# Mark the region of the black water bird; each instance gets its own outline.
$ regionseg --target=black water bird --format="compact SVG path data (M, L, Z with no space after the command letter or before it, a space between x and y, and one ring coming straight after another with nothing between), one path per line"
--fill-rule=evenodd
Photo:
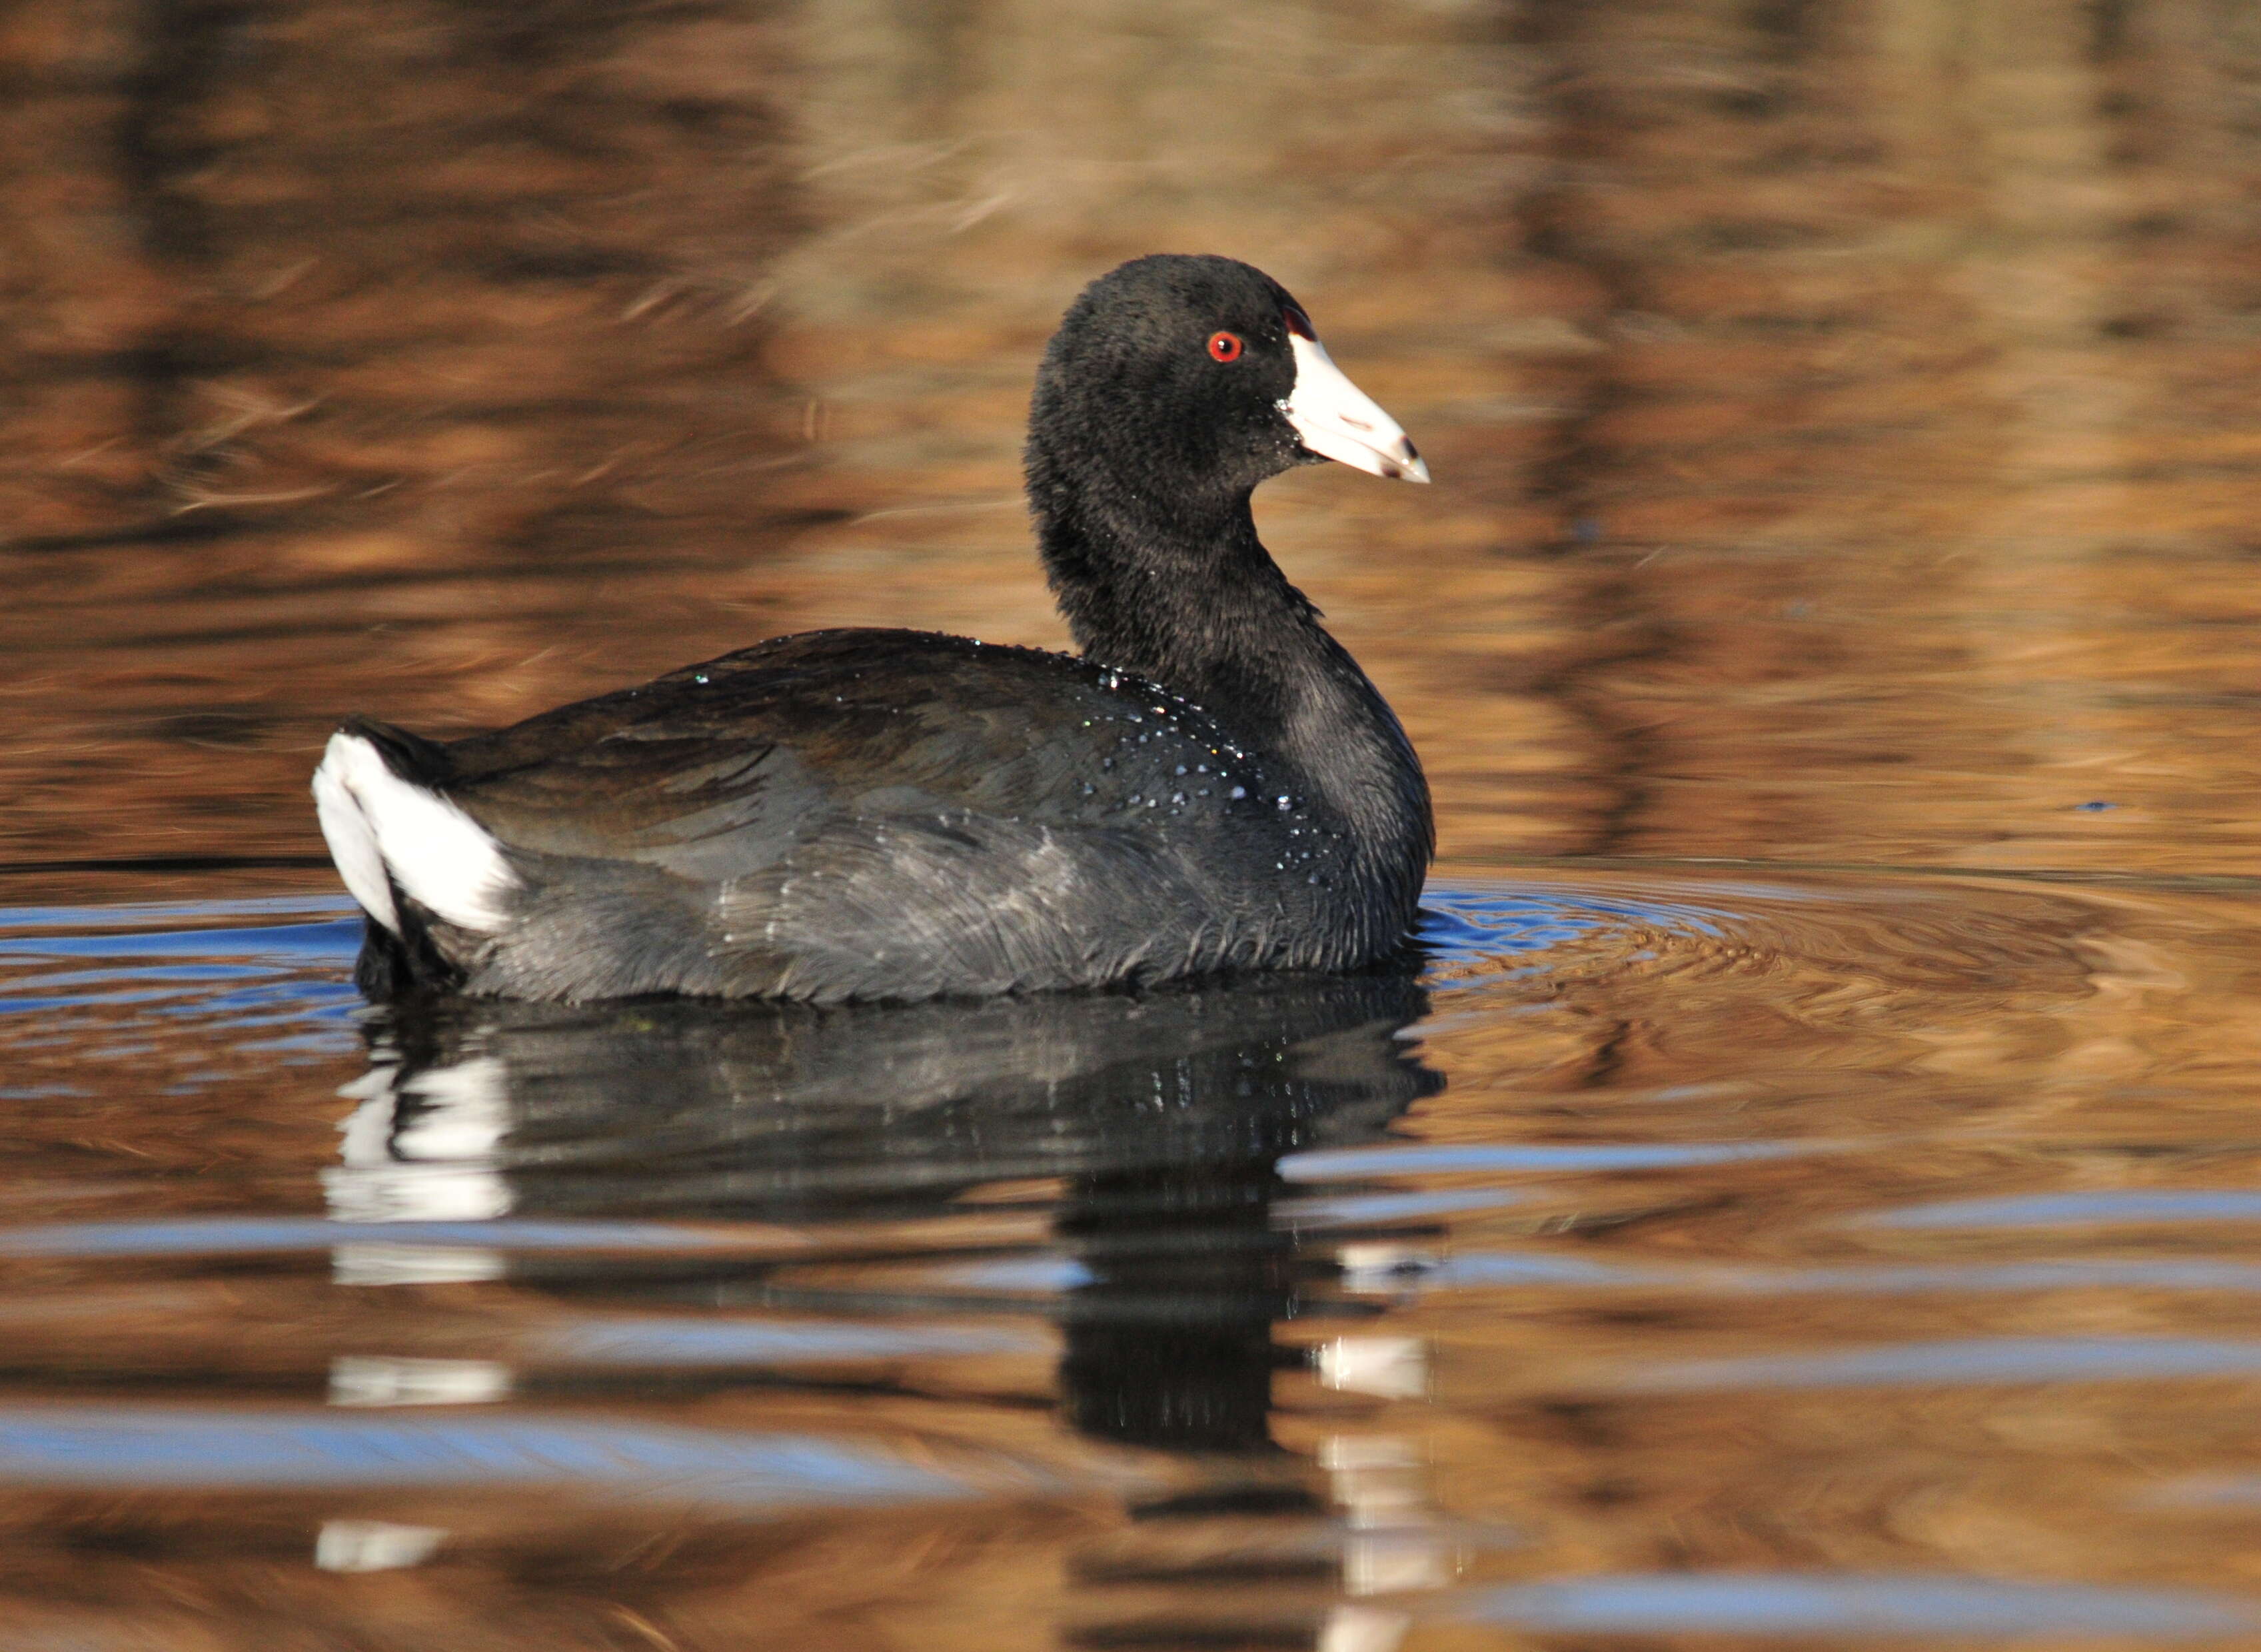
M1025 461L1042 560L1081 657L915 631L855 628L787 636L500 730L443 745L360 718L335 734L313 783L321 825L341 876L369 918L356 978L375 996L425 989L569 1002L656 994L810 1000L911 1000L1165 980L1237 968L1347 970L1395 952L1406 937L1432 844L1428 792L1416 756L1388 705L1261 547L1249 508L1253 489L1285 469L1331 458L1382 476L1425 482L1428 472L1399 427L1333 365L1295 298L1254 268L1221 257L1151 255L1096 280L1071 306L1038 370Z

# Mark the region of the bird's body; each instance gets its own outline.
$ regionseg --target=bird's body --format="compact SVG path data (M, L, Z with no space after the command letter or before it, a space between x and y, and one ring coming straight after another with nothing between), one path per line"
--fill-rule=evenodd
M1046 568L1085 653L1080 657L907 630L841 630L787 636L447 746L357 720L339 733L315 782L325 831L347 883L370 916L359 978L376 995L435 987L513 997L579 1000L664 993L815 1000L912 999L1153 980L1235 968L1346 969L1392 952L1405 937L1431 848L1427 795L1417 759L1386 704L1257 542L1247 494L1262 477L1313 456L1287 404L1324 360L1287 295L1248 267L1213 259L1145 259L1115 273L1078 301L1047 359L1030 424L1030 492ZM1375 464L1425 475L1393 424L1352 389L1355 428L1388 427ZM1173 332L1208 356L1188 373Z

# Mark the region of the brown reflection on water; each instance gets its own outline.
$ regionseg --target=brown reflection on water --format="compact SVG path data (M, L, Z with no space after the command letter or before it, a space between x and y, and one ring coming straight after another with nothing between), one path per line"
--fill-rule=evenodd
M1636 661L1583 676L1580 693L1619 735L1629 786L1605 846L1624 851L2242 872L2253 867L2251 510L2257 431L2249 395L2261 305L2245 199L2259 154L2244 111L2261 47L2242 8L1883 1L1863 6L1565 5L1545 13L1564 76L1563 181L1547 198L1551 247L1604 276L1611 336L1567 470L1590 567L1611 570L1612 603L1649 641Z
M300 780L328 722L355 707L441 730L488 724L772 632L843 621L951 628L1002 641L1065 642L1029 554L1016 457L1029 373L1059 309L1095 270L1155 248L1211 248L1260 260L1320 312L1336 352L1441 461L1437 488L1387 490L1351 474L1298 474L1266 491L1266 532L1405 711L1468 851L1577 850L1613 792L1577 713L1545 691L1576 640L1585 578L1527 557L1559 535L1532 483L1597 343L1568 320L1590 281L1523 250L1518 190L1540 170L1532 57L1472 13L1321 14L1287 5L1221 19L1097 8L1075 29L1008 11L943 30L879 8L757 19L721 6L676 22L599 26L562 16L542 50L410 8L361 13L311 6L281 18L204 13L162 109L136 104L133 40L23 39L27 75L93 76L149 150L108 233L145 232L135 279L171 305L83 316L66 301L84 267L54 252L25 302L76 317L29 333L25 364L111 414L69 426L37 398L23 406L17 600L4 622L24 734L7 748L16 859L312 849ZM371 81L395 88L403 111L375 124L362 101Z
M2160 1488L2222 1458L2248 1463L2251 1380L2239 1372L2261 1323L2247 1285L2261 1227L2174 1215L2175 1196L2252 1189L2256 1151L2242 1074L2261 1051L2246 904L2058 888L1988 894L1921 880L1848 891L1795 881L1646 885L1686 915L1584 965L1573 947L1550 980L1479 986L1525 1004L1521 1022L1461 1009L1433 1025L1424 1051L1451 1081L1400 1128L1431 1143L1748 1141L1792 1150L1742 1163L1533 1182L1531 1203L1454 1219L1432 1252L1465 1288L1398 1294L1389 1331L1430 1340L1442 1410L1391 1405L1360 1426L1418 1433L1438 1502L1464 1518L1521 1526L1534 1546L1471 1562L1472 1576L1500 1578L1721 1569L1989 1575L2252 1587L2250 1519L2174 1503ZM2020 1197L2138 1201L2130 1212L1895 1225L1895 1214ZM2145 1356L2190 1340L2227 1349L2229 1366L2164 1383ZM1694 927L1715 901L1736 911L1733 945L1712 945ZM2061 1364L2085 1339L2108 1350L2102 1369L2077 1379ZM1340 1423L1320 1404L1282 1435L1311 1443ZM1797 1375L1870 1360L1866 1376Z
M325 3L262 7L32 8L8 25L12 180L5 514L11 599L0 612L11 715L4 765L10 858L270 853L310 849L299 788L324 726L350 702L420 721L494 722L769 628L729 602L733 568L776 527L758 480L791 452L761 362L765 275L793 212L774 88L783 65L755 8L719 6L647 18L569 6L483 20L443 4Z
M328 722L356 707L441 730L485 725L757 636L819 623L904 623L1059 643L1017 505L1016 453L1028 371L1059 305L1095 269L1153 247L1211 247L1258 259L1308 298L1342 359L1435 450L1439 485L1419 494L1330 470L1267 489L1266 532L1406 715L1438 783L1447 858L1597 852L2214 872L2252 869L2248 499L2254 460L2250 140L2237 111L2260 52L2247 24L2175 0L2104 14L2078 4L1717 6L1677 4L1538 7L1509 26L1447 7L1385 18L1273 6L1222 20L1095 10L1074 28L1007 11L930 27L879 8L766 16L724 5L640 22L563 13L515 32L412 6L188 12L152 45L125 25L11 35L31 152L82 188L66 207L33 194L17 266L9 657L8 854L19 859L311 850L298 780ZM122 162L86 135L97 118L127 138Z

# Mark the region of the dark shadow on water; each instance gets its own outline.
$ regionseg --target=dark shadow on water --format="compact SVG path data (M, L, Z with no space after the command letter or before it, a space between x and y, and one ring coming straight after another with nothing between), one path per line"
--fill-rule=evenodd
M1301 1357L1274 1341L1274 1325L1300 1312L1304 1264L1276 1211L1283 1155L1370 1143L1412 1102L1442 1087L1398 1035L1428 1004L1410 972L1329 979L1266 979L1150 992L847 1009L669 1002L580 1009L478 1003L393 1013L374 1025L376 1068L333 1191L339 1215L463 1216L464 1184L434 1182L440 1209L419 1212L398 1191L456 1153L484 1167L468 1196L511 1218L785 1224L813 1237L913 1225L900 1259L995 1272L1001 1246L953 1247L930 1236L954 1213L1049 1211L1049 1247L1031 1259L1023 1231L1020 1269L1050 1284L1009 1304L1059 1324L1056 1404L1063 1424L1095 1441L1187 1455L1192 1477L1174 1492L1133 1498L1136 1526L1202 1538L1213 1519L1260 1519L1289 1543L1275 1581L1313 1587L1307 1534L1328 1529L1326 1502L1270 1435L1274 1374ZM659 1289L671 1299L873 1318L950 1305L923 1292L779 1293L761 1261L722 1256L670 1269ZM1134 1627L1152 1644L1201 1634L1214 1591L1194 1588L1177 1609ZM1103 1591L1065 1632L1068 1645L1111 1644L1121 1625ZM1105 1548L1068 1556L1070 1589L1124 1561ZM621 1281L568 1279L552 1288L621 1295Z
M578 1008L463 1002L391 1009L372 1024L373 1070L331 1189L333 1215L349 1221L573 1218L792 1224L812 1234L971 1211L965 1196L1011 1183L1039 1183L1012 1203L1050 1210L1056 1290L1032 1305L1063 1323L1060 1406L1081 1433L1138 1447L1206 1453L1267 1450L1274 1325L1299 1311L1295 1242L1274 1218L1282 1155L1373 1141L1409 1103L1442 1087L1399 1035L1428 1002L1410 972L1339 978L1265 978L1148 992L857 1009L664 1002ZM747 1302L764 1263L725 1257L687 1262L666 1275L670 1297ZM861 1311L915 1305L875 1296Z

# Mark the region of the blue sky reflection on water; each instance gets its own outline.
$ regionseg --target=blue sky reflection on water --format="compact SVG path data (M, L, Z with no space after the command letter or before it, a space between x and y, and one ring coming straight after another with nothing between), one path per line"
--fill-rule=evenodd
M2186 1291L2261 1292L2261 1263L2194 1257L2043 1259L2027 1261L1774 1267L1619 1263L1561 1253L1464 1250L1408 1275L1403 1285L1425 1290L1560 1284L1652 1291L1761 1295L1877 1295L2032 1292L2095 1289L2135 1289Z
M88 1405L0 1409L0 1483L127 1489L156 1487L248 1490L448 1487L548 1487L622 1491L744 1505L843 1505L972 1497L979 1487L929 1465L911 1463L877 1450L814 1437L750 1433L520 1412L420 1416Z
M1425 890L1419 934L1423 947L1437 963L1467 966L1492 965L1512 956L1583 941L1610 929L1670 929L1716 937L1733 921L1726 911L1662 898L1643 899L1590 890L1567 890L1546 886L1470 880L1436 880Z
M2214 1638L2253 1633L2261 1618L2244 1600L2208 1591L1995 1580L1948 1576L1707 1575L1607 1576L1505 1586L1454 1604L1450 1614L1540 1633L1612 1634L1700 1634L1779 1636L1868 1635L2002 1639Z
M37 906L0 909L0 1026L16 1050L37 1049L39 1040L66 1030L93 1061L125 1061L149 1054L233 1052L241 1058L287 1065L348 1054L361 1046L355 1024L363 1004L348 980L361 923L341 896L312 895L84 907ZM192 1071L171 1074L167 1093L182 1094L231 1075ZM0 1086L0 1097L21 1097L14 1086Z
M367 1241L398 1246L449 1247L474 1243L493 1250L526 1252L685 1251L778 1246L782 1237L774 1230L751 1226L735 1238L729 1230L616 1220L556 1218L542 1220L506 1217L473 1221L351 1222L284 1217L210 1217L154 1221L118 1221L0 1228L0 1256L95 1258L241 1255L318 1251L335 1245Z
M1897 1229L2006 1228L2040 1226L2261 1221L2261 1190L2135 1189L1985 1198L1900 1208L1854 1218L1859 1225Z

